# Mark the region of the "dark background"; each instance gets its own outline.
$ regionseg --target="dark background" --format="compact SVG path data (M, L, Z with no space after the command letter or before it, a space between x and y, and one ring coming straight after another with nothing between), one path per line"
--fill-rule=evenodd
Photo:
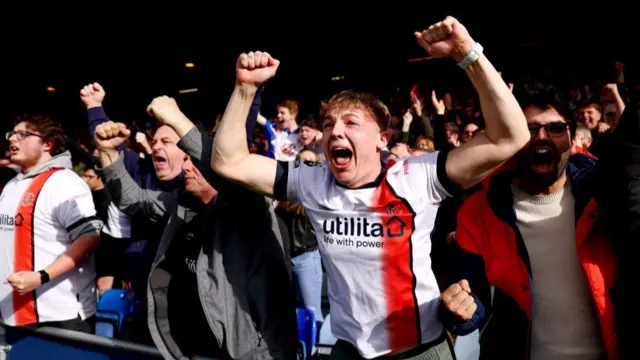
M155 95L174 95L186 113L195 120L210 122L222 112L233 87L235 60L240 52L258 49L268 51L282 62L276 78L267 84L263 113L272 114L276 103L286 97L302 101L302 115L317 112L319 101L342 89L355 88L373 91L385 97L395 92L407 94L413 83L419 83L424 94L433 88L439 91L469 89L470 84L452 61L442 60L408 63L408 59L427 55L416 43L412 31L421 30L451 14L462 22L507 79L519 83L525 74L567 84L612 78L614 60L632 61L638 34L633 21L624 19L624 8L609 12L575 5L568 10L560 10L557 4L479 5L464 8L458 4L419 6L392 2L376 8L371 1L357 10L354 5L301 3L289 6L260 6L234 3L223 12L219 3L200 5L173 2L162 9L157 1L152 9L141 4L141 12L133 13L133 2L120 9L57 8L34 15L30 12L6 14L2 27L3 61L0 70L2 104L0 115L8 128L14 115L24 111L35 111L52 115L78 133L85 131L83 108L78 95L81 85L95 81L102 83L107 91L105 106L112 119L127 122L148 120L145 107ZM178 95L178 89L199 88L197 93ZM331 76L345 76L343 81L331 81ZM185 68L184 62L195 62L195 68ZM55 92L47 92L49 86L55 87Z

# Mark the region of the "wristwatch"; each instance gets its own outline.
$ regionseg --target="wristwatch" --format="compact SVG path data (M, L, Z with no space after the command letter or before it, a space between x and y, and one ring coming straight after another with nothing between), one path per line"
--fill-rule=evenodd
M41 285L43 285L50 281L50 277L48 273L44 270L40 270L39 272L41 279Z

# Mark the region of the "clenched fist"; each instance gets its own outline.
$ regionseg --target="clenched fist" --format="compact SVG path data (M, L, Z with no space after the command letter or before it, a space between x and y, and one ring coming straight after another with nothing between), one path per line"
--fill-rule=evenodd
M452 313L464 321L470 320L477 309L477 305L474 300L474 298L471 294L471 290L467 280L462 280L457 283L450 285L441 295L441 300L445 307Z
M81 89L80 94L81 99L87 108L99 107L102 106L102 103L106 94L102 86L98 83L94 83L85 86Z
M167 96L161 96L153 99L149 106L147 108L147 113L151 116L155 117L160 123L173 127L178 123L185 120L185 116L179 108L175 99Z
M454 59L458 62L462 61L473 48L475 43L464 26L453 17L449 16L446 19L431 26L427 29L421 32L414 33L420 45L429 52L432 57L449 57Z
M130 131L124 124L108 121L97 126L95 132L95 140L98 150L115 150L126 141L130 135Z
M41 285L41 277L40 273L36 272L28 271L21 271L13 274L7 279L6 283L10 284L16 292L18 292L21 296L32 291L36 288Z
M257 52L250 52L247 54L244 53L239 56L236 66L236 80L238 85L256 87L256 88L260 86L275 75L280 62L272 57L269 53L256 51Z

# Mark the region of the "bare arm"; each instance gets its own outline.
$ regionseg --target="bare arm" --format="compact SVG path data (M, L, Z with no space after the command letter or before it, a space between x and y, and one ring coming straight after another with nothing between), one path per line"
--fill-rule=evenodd
M214 171L222 176L247 188L263 195L273 197L273 193L277 164L276 160L266 157L249 153L245 131L246 121L255 91L238 85L234 90L228 104L217 132L214 139L211 161L211 166Z
M453 182L466 189L479 182L526 145L530 137L525 117L518 103L498 72L483 54L465 70L479 95L481 106L486 123L486 130L468 142L452 151L449 155L445 166L447 175ZM433 25L422 33L415 33L419 42L432 56L441 57L446 56L460 62L473 50L476 44L462 24L452 17L448 17L443 21Z
M474 137L470 141L451 151L446 164L447 174L452 181L466 189L479 182L515 154L529 141L530 135L524 115L516 99L489 60L483 55L473 64L466 71L479 95L481 106L486 123L486 130Z
M87 257L92 254L94 250L100 242L100 236L85 236L77 239L74 242L67 250L67 251L57 258L55 261L45 268L45 270L49 275L50 279L52 280L66 273L74 268Z
M273 159L249 153L245 129L247 116L258 87L267 80L275 75L279 62L266 53L255 52L257 53L242 54L238 61L236 69L236 86L229 101L214 140L212 152L211 167L216 173L253 191L273 198L277 166L277 162Z

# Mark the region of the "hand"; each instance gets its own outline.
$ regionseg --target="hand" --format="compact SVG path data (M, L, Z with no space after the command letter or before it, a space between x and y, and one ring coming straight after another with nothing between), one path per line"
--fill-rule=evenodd
M598 133L602 134L603 133L611 129L610 125L604 122L599 122L598 125Z
M80 92L80 97L83 102L87 108L99 107L102 106L102 103L106 94L102 86L98 83L95 83L84 86Z
M403 125L410 125L413 120L413 116L410 109L406 111L403 116Z
M447 309L462 320L466 321L471 319L477 308L473 296L471 296L471 290L467 280L462 280L450 286L441 294L441 301Z
M431 100L434 107L438 115L444 115L446 110L446 107L443 100L442 99L438 99L435 90L433 90L431 96Z
M610 91L611 93L616 94L618 93L618 87L616 83L609 83L604 86L604 88Z
M456 241L456 233L457 232L453 231L448 234L447 235L446 239L448 244L454 244Z
M127 126L121 123L117 123L110 121L108 121L97 126L95 132L95 140L97 148L102 151L109 150L115 150L129 138L130 134L130 130L125 127Z
M396 143L396 144L390 151L390 153L394 155L399 159L410 156L410 149L408 145L403 143Z
M236 66L236 81L238 85L251 87L256 89L276 74L280 62L267 53L256 51L258 52L250 52L247 54L244 53L239 56Z
M458 62L462 61L475 45L475 41L471 37L465 27L453 17L449 16L442 21L430 26L428 29L421 32L415 32L414 34L420 45L434 57L447 57L455 59Z
M136 132L135 137L136 143L143 145L147 145L148 143L147 139L146 134L145 134L141 132Z
M422 107L422 101L417 97L412 97L411 102L412 100L412 106L416 114L416 115L421 116L423 108Z
M147 113L151 116L155 117L160 123L167 125L175 129L175 125L180 122L185 120L186 118L179 108L174 98L166 96L161 96L153 99L149 106L147 108Z
M7 280L6 283L10 284L16 292L17 291L21 296L32 291L41 285L41 274L37 272L25 271L13 273Z

